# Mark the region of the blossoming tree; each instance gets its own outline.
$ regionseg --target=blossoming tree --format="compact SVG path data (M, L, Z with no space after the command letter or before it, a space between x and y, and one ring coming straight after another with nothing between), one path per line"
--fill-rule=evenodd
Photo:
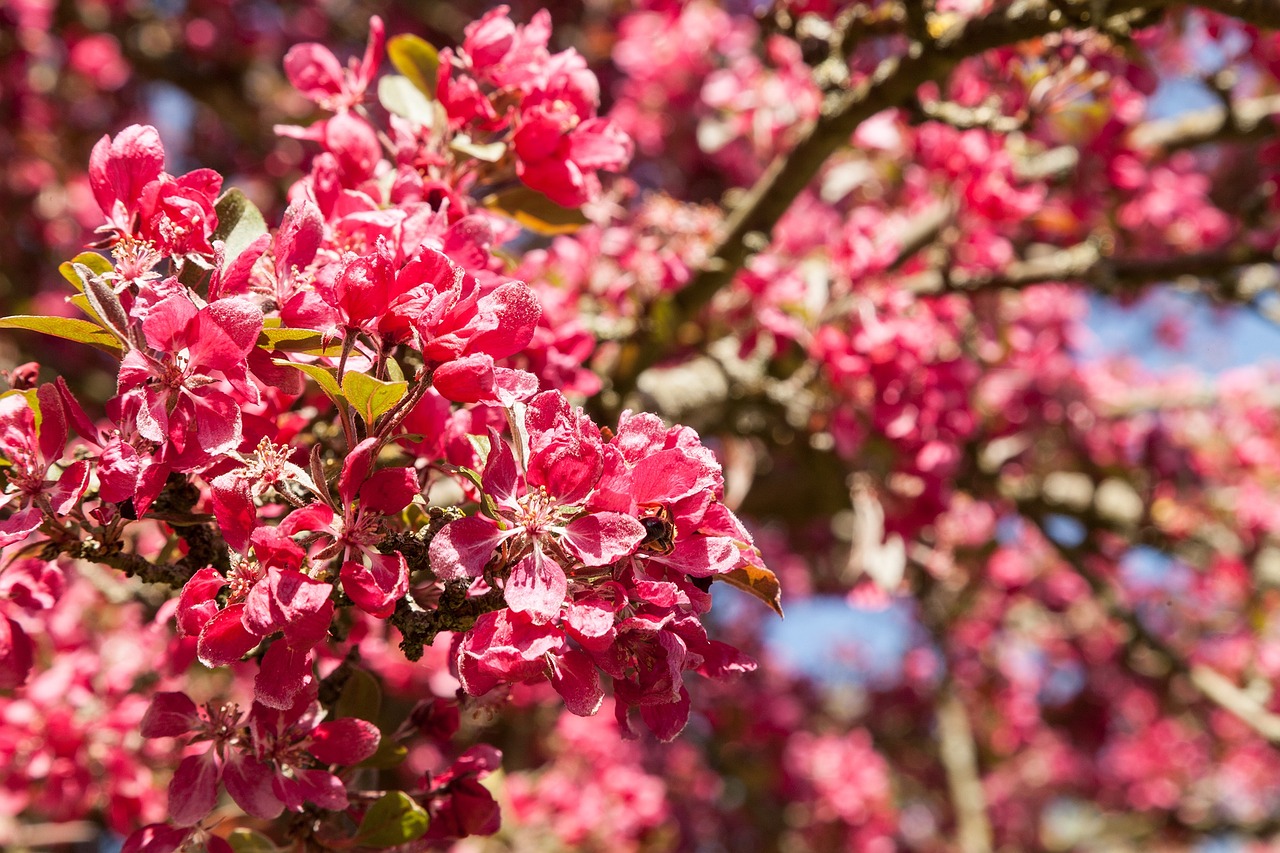
M48 849L113 833L131 853L195 850L667 849L936 850L1171 848L1232 839L1268 850L1280 818L1280 595L1280 405L1261 367L1207 379L1079 356L1089 299L1135 302L1173 282L1199 299L1272 317L1276 276L1280 7L1257 0L1020 0L602 4L547 9L350 7L344 19L302 2L263 15L221 0L158 9L18 0L0 10L0 92L6 111L1 346L8 384L0 407L0 844ZM785 591L793 615L835 600L851 635L802 624L798 650L770 641ZM854 681L784 666L794 656L853 660ZM1172 317L1159 330L1171 347L1186 333Z

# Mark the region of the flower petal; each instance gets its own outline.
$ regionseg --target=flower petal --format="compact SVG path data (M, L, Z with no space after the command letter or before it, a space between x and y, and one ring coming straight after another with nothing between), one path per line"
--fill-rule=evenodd
M553 560L546 558L536 546L534 551L518 563L507 580L505 590L505 599L512 611L527 613L537 622L545 622L557 617L568 591L567 577L562 567Z
M369 555L369 566L357 561L347 561L340 570L343 590L357 606L378 618L388 618L395 610L396 604L408 591L408 566L402 553L396 552L388 555Z
M198 657L203 664L211 668L228 665L238 661L261 641L261 637L250 632L243 623L244 604L232 604L211 618L200 632L197 648Z
M582 516L569 523L566 528L563 540L578 558L587 566L605 566L633 553L646 534L644 526L633 517L621 513L601 512Z
M246 754L233 752L229 756L223 772L223 782L228 792L237 805L251 816L268 820L276 818L283 812L284 804L274 793L272 784L276 776L271 767Z
M572 713L579 716L592 716L598 711L603 701L604 695L598 671L590 659L583 652L571 649L555 659L551 677L552 685L565 700L567 709Z
M216 804L220 771L213 748L200 755L187 757L180 764L171 781L169 788L169 819L178 826L190 826L196 824L210 813Z
M381 734L376 725L368 721L354 718L345 718L321 723L312 731L309 752L322 763L328 765L335 764L349 766L357 764L374 754L380 742Z
M501 530L493 520L483 517L471 516L451 522L443 527L431 541L429 555L432 570L440 580L454 580L480 577L498 545L504 540L517 534L517 530Z
M144 738L176 737L186 734L196 727L200 721L195 703L183 692L162 692L155 695L139 726L139 732Z

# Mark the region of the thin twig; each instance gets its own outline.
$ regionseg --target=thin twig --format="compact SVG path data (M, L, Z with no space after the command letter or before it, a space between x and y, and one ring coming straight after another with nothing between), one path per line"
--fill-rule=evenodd
M1223 279L1243 267L1277 262L1271 249L1236 247L1208 252L1155 257L1115 258L1106 256L1099 241L1087 241L1033 258L1015 261L998 271L968 273L958 271L930 270L905 278L900 286L916 294L934 294L944 292L973 292L995 289L1016 289L1049 282L1086 283L1103 292L1113 293L1136 289L1151 284L1184 278ZM1215 296L1234 302L1233 289L1228 281L1228 286L1210 291Z
M1044 516L1023 513L1040 529L1042 535L1089 585L1095 595L1103 604L1111 616L1124 624L1139 643L1160 657L1170 673L1183 674L1204 698L1230 713L1273 745L1280 746L1280 716L1270 711L1259 701L1216 670L1206 664L1190 663L1172 646L1148 628L1139 615L1121 602L1113 587L1088 565L1087 554L1083 546L1070 547L1057 542L1047 533Z

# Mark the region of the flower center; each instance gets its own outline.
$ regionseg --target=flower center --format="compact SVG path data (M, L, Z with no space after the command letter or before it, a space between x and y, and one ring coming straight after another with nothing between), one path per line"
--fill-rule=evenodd
M511 513L511 519L516 525L524 527L530 537L535 537L547 531L549 527L559 524L571 511L561 506L551 497L542 485L517 500L518 509Z

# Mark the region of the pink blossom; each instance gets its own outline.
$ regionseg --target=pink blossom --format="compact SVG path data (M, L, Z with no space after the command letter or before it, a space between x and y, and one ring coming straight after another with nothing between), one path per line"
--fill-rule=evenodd
M345 70L331 51L318 43L307 43L293 46L284 57L285 72L294 87L323 108L337 112L345 112L361 103L369 86L377 72L385 40L385 27L380 17L372 16L369 21L370 31L369 38L363 58L358 62L353 58Z
M372 467L378 444L376 439L370 438L361 443L347 456L337 485L339 502L335 505L317 502L291 512L277 528L281 535L290 536L306 533L306 541L322 547L315 559L342 558L340 576L343 590L361 609L379 618L389 617L408 590L408 567L402 552L383 553L376 548L384 535L383 520L402 511L420 491L414 471L407 468L384 468L373 472Z
M583 506L599 479L602 468L600 433L583 415L569 412L567 402L556 392L543 392L530 403L524 424L530 433L530 455L525 470L520 471L511 448L494 433L490 433L490 454L483 478L486 495L493 499L499 513L496 518L480 515L449 523L432 541L431 556L434 571L443 579L481 578L495 550L502 547L510 573L504 581L505 598L512 610L529 613L539 623L557 617L570 587L567 572L579 571L588 576L593 568L606 566L630 554L644 537L644 529L633 517L615 512L583 512Z
M597 171L620 171L633 155L631 141L614 123L604 118L586 118L567 103L557 101L530 105L521 115L513 142L518 158L517 173L525 184L544 193L555 202L566 207L576 207L599 197L601 189Z
M211 454L234 449L241 439L240 404L218 382L219 373L242 398L255 403L259 396L257 387L249 380L246 360L255 345L264 321L260 309L243 299L227 298L198 309L187 296L173 295L154 307L142 324L142 334L150 351L131 348L124 357L119 374L119 392L138 401L137 428L144 437L160 444L170 444L180 453L193 438L203 452Z
M442 363L473 354L484 353L496 359L512 355L524 347L531 338L540 314L540 308L532 291L522 282L510 281L491 289L482 288L478 280L440 251L425 246L398 272L388 292L394 292L388 314L379 323L390 328L407 326L416 331L423 355L433 362Z
M116 234L151 241L161 252L182 255L191 253L209 255L214 251L209 241L217 225L214 202L221 187L222 178L210 169L200 169L175 178L163 171L164 151L157 131L153 127L133 125L113 138L105 135L95 146L90 157L89 178L95 198L109 222L102 228Z
M192 736L190 743L209 742L209 748L201 754L189 754L180 764L169 787L171 822L180 827L195 826L214 808L220 785L247 814L261 819L274 819L286 809L299 812L309 802L323 809L342 810L348 806L346 790L340 779L326 768L331 764L354 765L375 753L380 737L376 727L366 721L350 718L322 722L318 706L305 698L287 710L277 710L255 703L247 715L232 706L208 705L201 709L184 693L157 693L140 726L142 736L150 738Z
M61 517L66 515L86 491L90 471L87 462L78 461L66 466L53 481L46 479L51 466L61 459L68 434L67 420L60 398L52 385L43 385L37 392L13 393L0 397L0 457L8 462L6 488L0 495L0 509L8 510L8 516L0 520L0 547L20 542L39 527L46 517ZM37 397L41 414L40 427L36 429L36 416L26 394Z
M209 567L196 572L185 585L179 598L178 623L184 635L198 637L197 649L201 662L210 667L225 666L236 662L270 636L282 631L284 635L269 646L262 660L254 691L257 700L272 707L291 707L295 699L312 681L313 648L324 640L333 617L332 585L312 578L300 571L303 553L292 541L270 528L259 528L252 538L254 557L238 558L228 578ZM216 598L224 586L230 589L221 608Z

